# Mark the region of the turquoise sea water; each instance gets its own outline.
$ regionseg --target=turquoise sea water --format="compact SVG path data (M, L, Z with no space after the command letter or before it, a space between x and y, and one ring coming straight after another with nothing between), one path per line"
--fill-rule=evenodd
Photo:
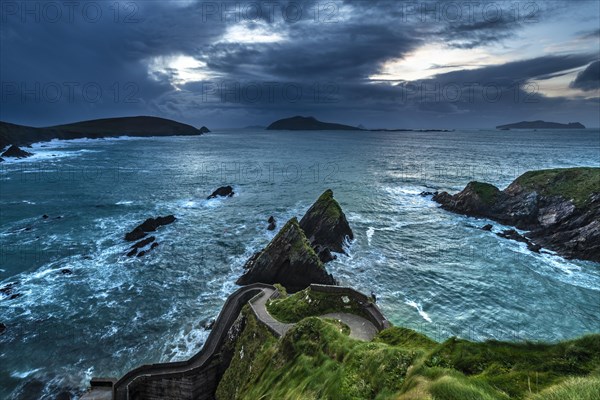
M460 190L471 180L489 181L502 188L526 170L555 167L600 166L600 131L519 131L391 132L273 132L246 130L216 132L199 137L131 138L53 142L33 145L34 158L0 164L0 288L16 281L13 292L22 294L14 300L0 294L0 321L8 327L0 339L0 398L53 398L61 391L77 392L85 388L91 376L118 376L140 364L185 359L197 352L208 334L202 325L217 315L248 257L268 243L275 233L266 230L268 216L274 215L280 228L289 217L302 215L324 190L332 187L354 230L355 240L348 245L348 253L326 266L342 283L377 295L378 303L392 323L416 329L440 341L454 335L476 340L493 338L511 340L561 340L600 330L600 264L565 260L548 252L533 254L521 244L478 229L489 221L447 213L426 197L418 196L421 191ZM142 258L127 258L123 234L147 218L174 213L178 221L157 231L158 247ZM227 199L204 200L216 187L231 183L237 196ZM65 267L73 271L70 275L60 273ZM496 231L503 227L492 222Z

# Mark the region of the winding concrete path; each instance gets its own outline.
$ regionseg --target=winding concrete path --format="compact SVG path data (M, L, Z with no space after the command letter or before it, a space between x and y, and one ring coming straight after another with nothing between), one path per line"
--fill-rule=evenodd
M136 379L149 376L171 376L177 373L184 373L203 368L211 359L214 354L219 351L220 345L231 326L239 314L241 308L247 301L257 318L263 323L278 337L283 337L294 324L280 322L267 312L266 303L278 292L274 286L263 284L253 284L239 289L230 296L225 303L206 342L200 352L187 361L179 362L145 365L130 371L114 384L111 391L104 387L95 387L92 383L92 390L84 395L81 399L86 400L125 399L129 399L128 386ZM350 327L350 337L360 340L371 341L379 331L372 322L358 315L345 313L330 313L319 317L336 319Z
M283 323L274 318L267 310L266 304L271 297L275 294L276 289L263 289L261 294L257 295L249 302L259 320L269 327L271 331L275 333L278 337L284 336L286 332L296 324L292 323ZM360 340L370 341L377 335L378 331L373 323L362 317L355 314L343 313L338 313L323 314L318 318L324 318L335 319L347 325L350 329L349 337Z

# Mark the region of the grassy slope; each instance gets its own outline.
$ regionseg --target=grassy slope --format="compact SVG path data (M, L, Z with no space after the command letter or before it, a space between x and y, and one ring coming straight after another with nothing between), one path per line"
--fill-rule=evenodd
M478 182L474 181L474 182L469 183L473 190L485 204L491 205L495 202L499 192L498 188L488 183Z
M395 327L384 330L371 342L362 342L349 338L342 327L314 317L304 318L279 341L249 315L246 327L236 346L236 355L217 392L218 400L267 398L288 399L429 399L437 400L526 399L569 399L594 400L600 383L600 335L593 335L570 341L550 344L487 342L479 343L451 338L443 343L438 343L410 329ZM328 301L316 306L301 304L309 302L305 293L301 292L287 299L302 311L294 312L286 307L279 311L289 320L300 318L305 314L321 312L323 304L331 305L336 301Z
M544 195L555 195L574 200L575 205L579 207L585 205L589 199L590 193L596 193L600 192L600 168L582 168L552 169L527 172L519 177L515 182L527 189L535 190Z
M317 316L333 312L345 312L359 315L363 315L361 307L352 299L345 296L334 295L321 292L313 291L309 287L288 297L283 298L270 301L267 305L268 312L282 322L291 323L297 322L309 316Z

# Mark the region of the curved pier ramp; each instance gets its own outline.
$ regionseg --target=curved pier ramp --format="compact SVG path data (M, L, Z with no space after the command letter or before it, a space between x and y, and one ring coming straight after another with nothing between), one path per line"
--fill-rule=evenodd
M254 284L239 289L230 296L225 303L204 346L200 352L187 361L144 365L129 372L116 382L113 387L113 400L167 400L194 399L203 400L213 399L218 384L229 363L221 352L221 346L226 338L228 332L239 315L242 308L250 299L258 294L262 293L263 289L271 289L272 285Z

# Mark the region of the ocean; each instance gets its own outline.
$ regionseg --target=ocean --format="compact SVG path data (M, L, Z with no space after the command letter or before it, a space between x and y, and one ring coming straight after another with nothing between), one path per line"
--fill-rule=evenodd
M61 392L77 393L85 388L92 376L117 377L140 364L182 360L198 352L209 332L203 326L218 314L227 296L234 291L245 261L269 242L277 232L266 231L268 217L274 215L280 228L291 216L300 218L321 193L330 187L344 210L356 237L344 254L326 266L341 283L375 295L379 306L393 324L412 328L440 341L453 336L479 341L488 339L557 341L600 331L600 264L566 259L545 251L538 255L527 250L525 245L479 229L490 222L496 232L504 227L495 222L448 213L420 192L425 191L459 191L471 180L490 182L502 188L526 170L581 166L600 166L600 130L590 129L573 131L511 131L477 130L445 132L380 132L223 130L196 137L124 138L46 142L33 145L34 157L0 163L0 288L11 284L14 297L0 295L0 322L8 327L0 337L0 398L21 399L35 398L52 399ZM127 258L124 234L147 218L174 214L178 221L155 232L159 246L143 257ZM236 194L233 198L205 200L214 189L231 184Z

